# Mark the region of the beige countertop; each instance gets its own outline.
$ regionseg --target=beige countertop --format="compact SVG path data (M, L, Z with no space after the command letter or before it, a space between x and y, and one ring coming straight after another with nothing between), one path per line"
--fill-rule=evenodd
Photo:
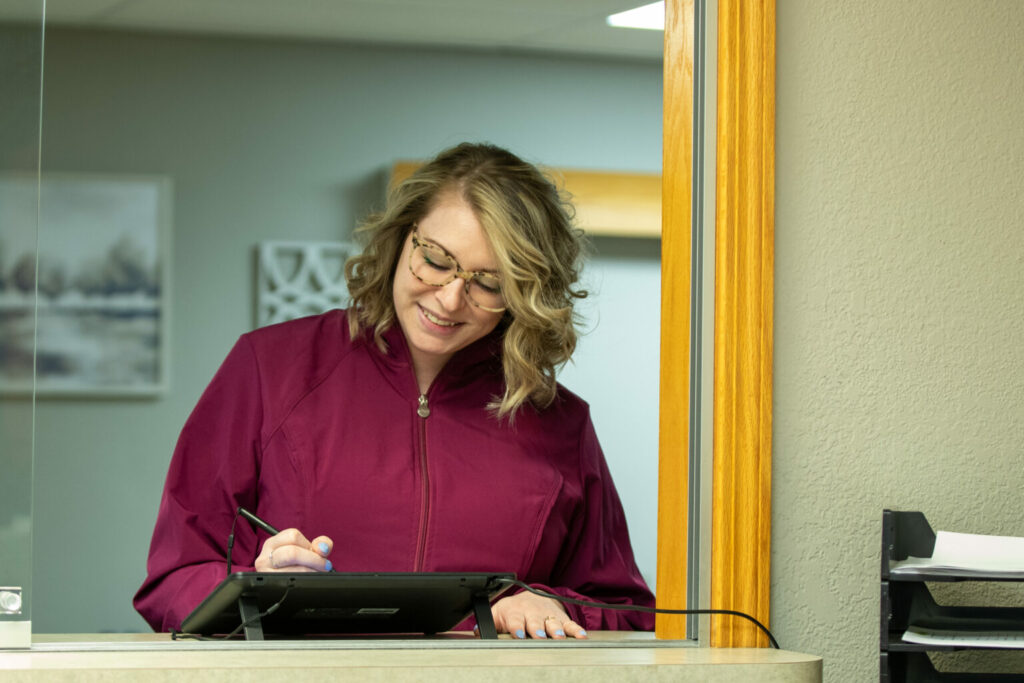
M68 681L79 680L130 681L165 681L187 679L192 683L232 680L276 681L301 677L301 683L317 681L359 681L393 683L397 681L482 681L497 683L526 680L564 683L568 681L672 681L821 683L821 658L782 650L699 648L682 641L656 641L651 633L592 632L589 641L519 641L505 637L486 642L466 634L444 634L431 638L360 639L246 642L172 641L167 634L34 634L31 651L0 651L0 681Z

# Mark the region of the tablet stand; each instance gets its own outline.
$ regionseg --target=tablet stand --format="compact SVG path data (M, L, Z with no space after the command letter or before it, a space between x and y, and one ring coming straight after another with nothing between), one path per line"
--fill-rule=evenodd
M486 639L497 639L497 634L490 606L489 597L487 593L483 592L473 594L473 606L478 628L478 632L481 638Z
M256 596L249 593L243 593L238 599L238 605L244 633L246 640L261 641L265 639L262 624L262 616L258 607ZM472 594L474 615L477 621L478 633L482 639L497 639L496 628L490 606L490 597L486 590Z

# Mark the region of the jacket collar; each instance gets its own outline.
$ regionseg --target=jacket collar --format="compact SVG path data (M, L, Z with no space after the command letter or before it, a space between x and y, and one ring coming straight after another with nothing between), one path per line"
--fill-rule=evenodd
M464 383L480 376L494 373L500 376L502 369L502 345L505 327L502 322L492 332L455 353L441 371L431 387L431 393L444 386ZM419 397L419 392L412 366L411 356L406 338L397 322L382 334L388 350L382 353L373 341L368 342L372 355L395 388L404 394L410 393L414 397Z

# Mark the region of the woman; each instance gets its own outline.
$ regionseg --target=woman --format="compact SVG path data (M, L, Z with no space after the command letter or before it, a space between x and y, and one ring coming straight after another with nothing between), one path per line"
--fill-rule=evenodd
M171 464L150 551L147 578L135 598L136 607L156 630L174 629L225 575L223 548L239 505L286 531L270 537L239 524L234 553L241 571L511 571L528 583L566 597L651 606L654 599L636 568L620 503L584 402L556 383L554 370L570 358L576 339L573 301L587 295L576 288L581 240L556 189L536 168L497 146L464 144L443 152L393 191L386 209L359 229L366 248L345 267L353 306L243 334L204 393L183 430ZM585 638L587 629L652 629L652 615L567 605L525 591L497 600L492 608L497 629L517 637Z

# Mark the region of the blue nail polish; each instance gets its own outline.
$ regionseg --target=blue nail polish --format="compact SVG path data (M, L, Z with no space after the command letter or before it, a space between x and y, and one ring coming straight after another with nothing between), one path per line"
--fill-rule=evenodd
M325 542L320 542L318 546L321 552L321 553L325 554L329 551L329 547L327 543Z
M519 629L515 632L515 636L520 639L524 639L525 637L525 632L523 629Z
M586 631L581 629L579 633L579 637L582 637L587 635Z
M562 637L566 636L564 630L560 629L555 632L556 637L557 636Z
M545 638L547 637L546 632L542 629L538 629L536 632L536 636L539 638Z
M325 566L325 571L332 571L333 567L333 566L330 560L327 560Z

